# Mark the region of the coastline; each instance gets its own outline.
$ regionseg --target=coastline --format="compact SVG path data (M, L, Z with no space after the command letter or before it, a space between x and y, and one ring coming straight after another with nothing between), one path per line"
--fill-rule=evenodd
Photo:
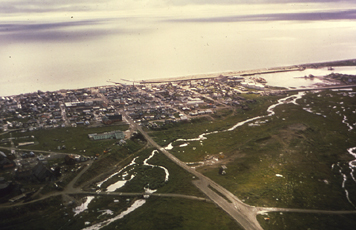
M183 76L162 78L136 81L141 84L154 84L161 83L182 81L197 80L216 78L222 75L225 76L237 76L235 75L244 76L250 76L260 74L266 74L284 72L298 71L302 71L306 69L314 69L327 67L344 66L356 66L356 59L346 59L348 60L331 61L327 62L311 63L296 65L277 67L258 69L251 70L231 71L218 72L214 73L200 74L196 74Z

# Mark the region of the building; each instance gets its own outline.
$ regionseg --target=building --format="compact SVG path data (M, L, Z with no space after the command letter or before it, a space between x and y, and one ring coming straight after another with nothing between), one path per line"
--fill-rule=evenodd
M247 88L250 88L260 90L264 90L265 86L264 88L264 85L260 84L256 84L252 82L242 82L241 85Z
M116 131L107 132L99 134L95 133L93 134L88 134L88 137L93 140L97 140L110 139L124 139L125 137L125 135L123 131L119 130L114 130Z
M120 114L115 114L111 113L113 114L106 114L106 116L102 118L103 123L106 124L111 124L118 121L122 121L122 115Z
M51 180L54 178L53 173L52 171L48 169L42 161L39 161L35 167L33 169L33 175L38 181L42 182L46 181Z
M1 151L0 152L0 169L3 168L11 168L15 167L15 163L11 160L7 158L6 154Z

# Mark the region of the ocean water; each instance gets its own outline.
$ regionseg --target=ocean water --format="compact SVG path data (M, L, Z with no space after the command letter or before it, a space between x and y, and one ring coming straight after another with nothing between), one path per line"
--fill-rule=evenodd
M262 14L263 5L257 6L244 6L248 15L242 14L237 6L226 5L216 7L212 6L173 6L169 8L163 8L159 11L148 10L124 12L103 10L87 13L80 11L52 13L38 13L31 16L21 14L4 17L0 20L0 96L12 95L40 90L48 91L106 85L111 81L129 80L136 81L147 79L173 77L197 74L244 70L355 58L356 48L356 21L345 17L338 18L332 17L326 20L305 19L304 8L299 7L297 17L290 18L290 13L278 14L280 5L266 7Z

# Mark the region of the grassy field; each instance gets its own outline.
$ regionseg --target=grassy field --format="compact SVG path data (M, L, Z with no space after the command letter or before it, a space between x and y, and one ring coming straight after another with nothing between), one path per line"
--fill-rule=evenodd
M131 214L130 214L129 218L117 221L114 226L110 226L102 229L113 229L117 226L117 229L143 229L153 229L157 230L174 229L209 229L213 230L217 229L226 230L232 229L237 230L242 229L238 224L219 208L213 204L206 202L173 198L153 198L148 199L146 204L141 207Z
M26 146L20 147L31 150L32 149L58 152L84 154L89 156L93 156L98 153L101 154L105 148L117 142L117 140L107 140L93 141L88 138L88 134L95 133L100 133L107 132L115 130L120 130L124 131L128 129L128 125L116 125L97 127L89 127L85 126L60 128L52 129L48 129L34 130L36 131L21 133L23 132L16 132L12 133L12 137L26 137L28 138L15 139L14 144L16 145L20 142L35 142L35 145ZM7 139L11 134L7 134L2 136ZM65 145L65 149L58 149L58 146L63 147L61 146ZM10 147L9 144L2 146ZM33 136L34 138L30 137Z
M236 230L241 229L237 223L212 203L185 199L171 198L158 198L152 197L147 199L145 204L133 212L102 229L141 229L148 230L171 229L209 229ZM0 229L16 229L20 230L35 229L43 230L52 229L71 229L75 230L83 228L116 216L127 209L138 198L132 197L123 197L125 198L100 196L91 201L87 210L74 217L72 209L76 206L61 206L60 197L55 197L33 204L29 204L25 206L11 208L6 210L0 209L1 218L0 225ZM113 215L103 213L107 210L113 211ZM91 224L84 224L88 222Z
M346 122L352 124L356 122L355 110L356 112L355 98L346 92L322 91L324 92L308 93L299 101L299 105L286 104L276 107L274 116L261 119L268 122L254 126L244 125L231 132L224 132L208 135L206 140L191 142L185 147L178 147L182 142L173 142L174 148L171 152L183 161L190 162L201 161L208 155L216 155L221 152L227 157L223 164L227 164L227 175L219 175L217 166L206 166L197 169L231 191L246 203L257 206L266 206L336 210L351 210L355 209L346 198L342 185L343 177L338 170L349 176L345 186L350 195L350 199L355 205L356 201L356 186L349 174L348 162L355 158L346 152L348 148L356 146L356 136L355 131L350 129L345 122L344 114L347 118ZM265 109L271 104L275 103L276 99L267 97L259 98L255 95L249 95L257 101L250 106L249 111L235 111L231 113L226 112L215 120L199 120L193 124L184 124L166 131L162 131L152 134L158 139L174 140L178 138L191 138L198 137L201 133L225 129L242 120L266 113ZM219 127L220 122L225 123Z
M119 164L120 166L124 166L130 162L135 156L134 153L138 151L144 147L146 143L136 139L134 140L127 140L125 145L121 146L117 145L112 146L110 151L100 156L93 164L78 180L75 186L78 186L83 183L103 173L112 171L110 169L115 169L115 165Z
M261 224L264 230L298 230L302 229L319 230L351 230L355 229L356 223L355 215L350 214L344 215L313 214L307 213L271 213L267 216L258 216L257 218ZM269 218L269 221L267 221L263 218Z
M143 188L147 186L151 189L157 189L157 193L175 193L180 194L193 195L197 196L204 197L203 193L202 193L190 182L193 180L193 176L182 169L167 158L160 152L156 153L153 158L148 161L149 164L165 167L169 172L169 177L167 182L165 182L165 174L163 169L156 167L145 166L142 164L143 160L150 156L154 149L146 149L139 154L139 158L135 160L136 164L135 169L128 173L132 174L136 174L135 178L128 182L127 181L126 185L122 188L117 191L124 192L144 192ZM108 184L116 181L122 177L117 177L107 183ZM103 187L107 186L103 183Z
M179 198L172 198L150 197L145 204L124 218L102 229L240 229L237 223L232 219L223 211L212 203L203 201L198 201ZM0 229L80 229L86 227L85 222L89 221L91 225L113 217L117 215L128 208L139 197L126 197L98 196L89 205L88 210L74 217L72 209L75 205L66 207L62 204L60 196L53 198L16 208L0 209L0 214L6 212L5 217L12 216L7 219L0 221ZM174 193L192 195L203 197L205 196L191 183L192 179L192 175L186 172L168 159L161 152L157 153L148 162L149 164L162 166L169 170L169 180L164 182L165 175L163 170L159 168L153 168L142 164L144 160L151 155L153 149L145 149L139 153L136 160L137 166L135 169L136 177L125 185L120 191L127 192L143 192L143 187L149 184L151 189L156 189L160 193ZM108 209L112 210L115 215L102 215L102 211ZM81 200L83 196L78 196L76 200ZM44 220L43 215L49 218Z
M165 129L157 131L152 131L148 133L152 136L155 141L162 146L164 146L173 141L182 138L186 139L193 138L197 138L201 134L206 132L215 131L221 131L229 128L238 122L255 116L263 115L267 114L266 110L270 104L276 103L280 97L272 96L261 97L261 96L254 94L246 94L247 100L251 100L251 103L248 104L249 108L248 110L236 109L232 110L228 109L222 109L217 111L217 113L212 115L212 117L217 119L213 120L206 117L193 119L188 122L172 123L165 126ZM192 154L191 156L186 156L187 158L192 157L191 161L195 160Z
M349 127L356 122L356 100L346 92L323 91L314 93L308 93L296 104L284 104L275 108L276 115L260 119L266 123L259 124L253 121L253 127L246 124L234 130L208 135L206 140L189 142L186 147L178 147L187 141L172 142L181 138L195 138L206 132L226 130L238 122L257 116L266 115L268 106L275 103L279 97L263 97L253 94L245 95L252 102L248 104L249 109L220 110L210 118L194 119L186 123L172 123L156 131L149 132L160 145L165 146L173 142L174 148L171 152L183 161L190 162L202 161L208 155L217 155L221 152L225 157L222 162L227 166L226 175L219 175L219 164L197 168L201 172L226 188L246 203L256 206L333 210L354 210L355 208L348 200L342 187L343 177L342 172L347 178L345 184L351 203L356 204L356 185L350 176L349 162L354 159L346 150L356 146L356 132ZM148 163L165 167L169 172L169 182L164 182L164 171L159 168L153 168L143 165L143 161L150 155L153 149L142 149L146 143L137 140L130 141L124 146L112 145L116 141L88 142L87 133L103 132L104 127L97 130L81 128L76 135L71 136L75 141L65 139L66 129L46 135L39 132L34 136L40 144L31 147L56 147L58 140L63 140L68 149L75 147L78 153L86 148L88 156L109 148L109 152L102 155L80 179L78 185L106 171L120 161L120 169L138 155L137 166L131 173L136 173L136 177L119 190L123 192L142 192L145 186L156 189L158 193L177 193L205 197L191 182L192 176L173 163L161 153L157 153ZM122 219L102 229L239 229L238 225L226 214L212 203L184 199L172 198L150 197L143 206ZM79 229L85 227L85 221L95 223L111 217L103 215L100 211L104 207L113 211L116 215L131 205L137 198L115 198L102 196L93 200L88 210L74 217L71 208L62 206L59 198L39 202L38 205L32 204L23 209L15 208L0 211L7 218L0 221L0 229L48 229L47 218L58 229ZM287 213L269 213L268 216L257 216L264 229L351 229L355 226L354 215L330 215ZM112 178L111 183L121 178ZM46 221L41 220L42 216L47 217ZM264 217L269 217L270 221L265 221ZM79 136L84 139L75 139ZM49 145L42 146L43 142Z

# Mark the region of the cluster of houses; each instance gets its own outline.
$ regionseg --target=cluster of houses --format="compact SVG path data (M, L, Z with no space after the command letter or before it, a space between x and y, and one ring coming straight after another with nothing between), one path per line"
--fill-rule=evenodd
M209 114L213 113L218 104L224 104L230 106L238 106L245 109L245 104L250 102L243 97L239 96L243 91L248 91L252 89L257 90L263 90L264 86L260 83L245 82L243 77L236 76L228 77L220 76L222 77L211 79L202 79L174 82L128 85L117 85L114 87L106 87L104 94L110 104L118 108L123 108L130 117L141 122L159 120L187 120L191 116L196 116Z
M71 90L62 90L54 92L44 92L40 91L33 93L23 94L15 96L4 97L0 97L0 130L5 132L9 130L18 129L25 131L32 131L38 129L55 128L69 126L88 125L97 122L102 122L102 119L105 118L107 113L114 113L115 111L113 106L108 107L104 101L100 96L100 88L96 87L94 88ZM115 121L122 120L117 118L116 117Z
M248 103L253 103L253 100L248 100L241 96L241 93L254 90L264 90L263 82L248 82L241 76L220 76L216 78L189 80L180 81L130 85L120 84L82 89L68 90L61 90L53 92L45 92L39 91L31 93L5 97L0 97L0 132L14 131L25 132L40 129L83 126L88 125L110 125L115 122L122 121L121 111L123 111L138 123L146 123L148 128L157 128L169 122L186 121L197 116L208 116L214 113L219 107L233 106L237 108L245 109ZM0 151L0 169L15 168L13 175L15 180L20 180L41 182L52 181L60 176L60 168L51 166L46 162L46 157L36 155L32 152L18 153L18 159L12 159ZM91 140L117 139L119 144L124 144L125 135L120 129L109 132L87 134ZM27 136L1 138L0 144L13 145L15 141L17 147L35 144L34 137L27 133ZM86 156L69 154L65 158L65 163L74 164L93 159ZM0 177L0 193L8 191L14 184ZM66 149L65 145L58 146L58 150ZM221 173L225 174L225 167Z
M249 89L260 90L264 89L263 82L254 80L245 81L245 78L238 76L221 76L217 78L190 80L184 81L150 84L123 85L123 84L72 90L61 90L53 92L38 92L6 97L0 97L0 131L7 131L13 129L20 129L26 131L45 128L53 128L69 126L88 125L95 123L111 124L122 119L121 115L117 113L117 109L122 108L134 119L146 121L155 120L162 120L170 119L174 120L211 113L218 103L222 103L232 106L239 106L243 107L244 99L238 95Z

